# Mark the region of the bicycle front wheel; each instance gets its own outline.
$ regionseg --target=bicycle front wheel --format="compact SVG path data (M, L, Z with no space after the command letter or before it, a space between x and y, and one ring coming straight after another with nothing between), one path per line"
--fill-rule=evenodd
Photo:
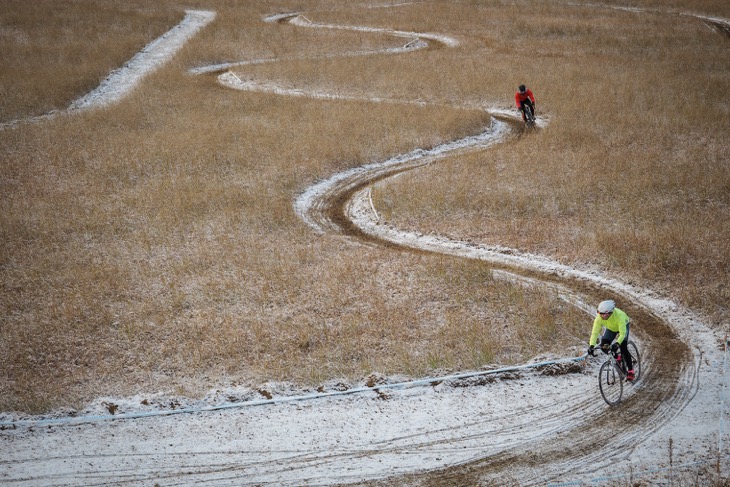
M615 406L621 401L623 390L623 383L620 371L619 372L618 367L611 360L607 361L601 366L599 374L599 386L601 394L606 403L611 406Z

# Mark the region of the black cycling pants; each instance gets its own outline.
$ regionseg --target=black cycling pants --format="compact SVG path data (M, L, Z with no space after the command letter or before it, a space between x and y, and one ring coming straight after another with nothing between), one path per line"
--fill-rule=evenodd
M523 121L526 121L525 112L525 106L528 106L534 116L534 106L532 102L528 97L526 100L520 102L520 112L522 113Z

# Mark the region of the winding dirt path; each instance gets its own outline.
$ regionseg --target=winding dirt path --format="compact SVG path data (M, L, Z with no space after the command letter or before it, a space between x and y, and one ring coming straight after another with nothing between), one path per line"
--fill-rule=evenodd
M466 485L492 480L505 484L542 485L552 482L598 483L609 474L633 473L647 478L664 467L670 438L676 447L675 467L711 461L717 453L723 375L717 337L699 318L649 290L637 288L589 270L573 268L543 257L496 246L477 246L455 240L403 231L379 220L370 200L370 188L394 176L466 151L488 151L493 144L509 143L515 116L494 110L492 123L481 134L340 173L308 189L294 201L295 211L315 232L334 232L359 243L393 246L418 252L452 255L482 261L501 277L532 286L547 286L589 314L597 292L619 294L643 310L635 317L642 326L633 331L644 352L645 372L621 406L610 410L599 398L594 374L600 361L589 362L586 372L550 375L548 370L533 370L460 380L434 381L430 386L396 389L375 388L362 394L278 403L252 401L230 409L208 410L203 403L183 414L158 415L142 419L84 419L52 423L7 421L0 432L0 482L6 485L196 485L329 485L358 482L441 485ZM222 73L218 82L235 89L275 92L285 96L331 97L335 95L285 88L266 83L244 83L231 73ZM390 33L409 42L389 52L401 54L437 43L446 49L453 40L447 36L395 31ZM286 13L266 20L293 23L308 28L344 28L383 33L382 29L317 24ZM198 72L219 72L233 65L218 65ZM725 461L730 453L726 445L719 456ZM276 394L291 395L296 392L280 388ZM375 102L402 103L397 100L370 100ZM626 421L614 421L617 413Z

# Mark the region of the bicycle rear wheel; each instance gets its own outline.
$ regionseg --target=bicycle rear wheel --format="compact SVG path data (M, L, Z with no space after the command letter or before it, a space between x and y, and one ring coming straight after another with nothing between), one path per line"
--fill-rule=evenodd
M627 345L633 361L634 377L634 382L640 379L641 372L641 360L639 352L637 347L633 341L630 339Z
M601 394L606 403L612 406L616 405L621 401L623 389L623 383L620 371L618 370L618 366L613 363L612 361L608 360L601 366L599 374L599 386Z

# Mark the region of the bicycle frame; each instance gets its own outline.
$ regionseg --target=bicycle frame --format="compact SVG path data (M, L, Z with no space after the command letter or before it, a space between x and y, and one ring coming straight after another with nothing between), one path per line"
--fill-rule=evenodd
M608 357L607 361L614 363L619 369L621 373L623 379L627 374L626 364L621 355L620 349L616 351L610 349L604 352Z
M534 109L533 109L528 105L526 103L523 109L525 118L525 123L527 127L533 127L535 124L535 118Z
M625 362L621 356L620 351L607 350L601 349L609 358L601 365L598 378L600 392L606 403L612 406L616 405L621 401L623 392L623 385L626 379L628 373ZM633 360L635 372L634 381L638 380L641 372L641 368L640 357L638 349L633 341L629 340L628 345Z

